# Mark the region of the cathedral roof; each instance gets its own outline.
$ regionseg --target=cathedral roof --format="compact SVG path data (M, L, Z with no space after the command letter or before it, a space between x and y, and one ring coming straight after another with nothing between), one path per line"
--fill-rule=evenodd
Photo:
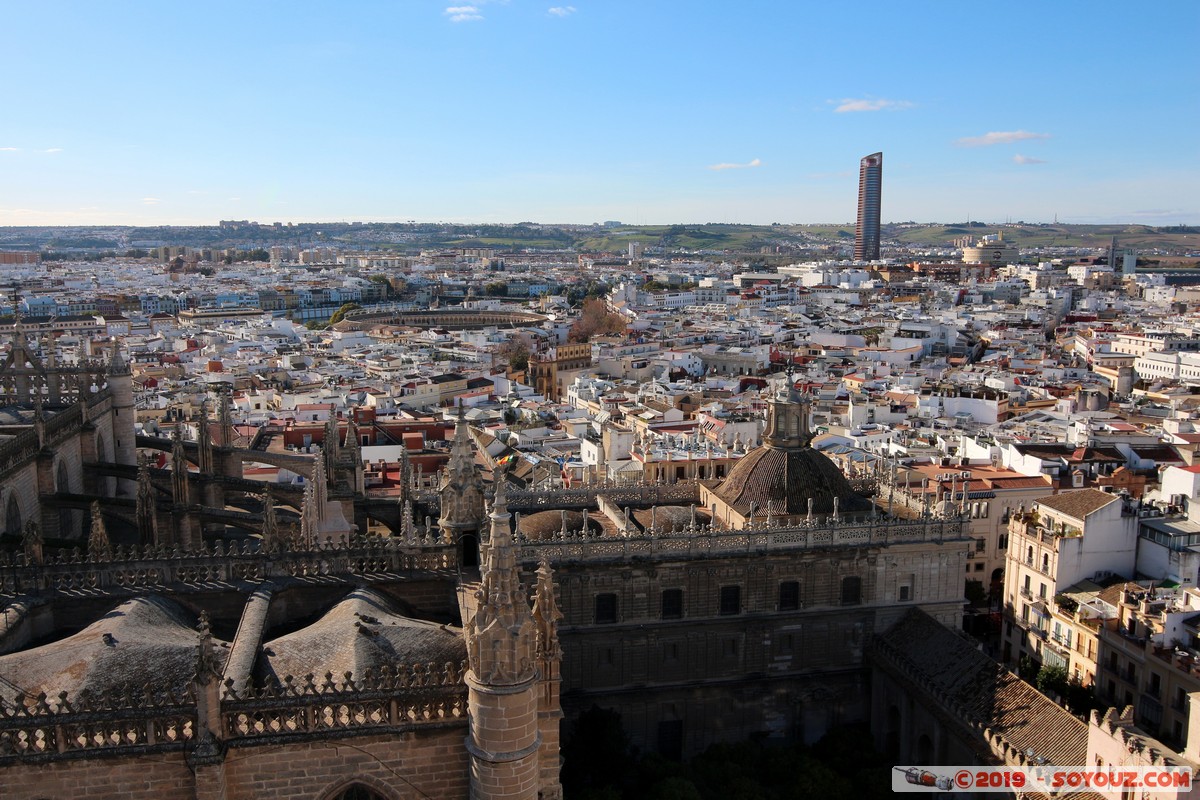
M569 511L547 510L521 516L518 525L518 532L529 539L536 540L549 539L562 531L565 515L566 530L570 533L578 533L586 522L589 532L595 532L601 527L585 513L578 511Z
M348 672L361 677L366 670L433 662L440 667L449 662L458 665L466 656L465 645L460 631L441 624L407 617L383 594L369 589L359 589L349 594L311 625L263 644L262 677L281 680L289 675L299 678L311 673L320 677L331 671L339 680Z
M725 480L714 489L714 494L741 514L793 516L807 514L810 498L813 514L828 515L834 511L834 499L838 498L839 513L866 511L870 508L870 502L855 492L837 466L825 455L811 447L812 435L809 424L811 398L806 395L796 396L794 390L789 390L786 396L773 398L769 401L767 427L764 433L764 444L739 459Z
M0 681L10 692L15 689L31 694L67 692L74 696L84 691L96 694L150 684L154 690L184 691L195 672L199 639L194 617L174 602L163 597L147 596L126 601L83 630L69 637L27 650L0 656ZM218 668L222 667L229 651L227 643L214 640Z
M693 509L685 506L658 506L653 509L640 509L633 511L632 515L643 529L648 530L653 526L659 533L671 533L685 531L689 526L693 518ZM705 509L694 509L696 525L700 526L710 524L710 515Z
M855 492L836 465L820 452L811 448L783 449L765 445L752 451L738 461L725 480L713 492L739 512L747 515L753 506L756 514L796 515L807 514L809 498L813 501L813 514L829 514L833 512L834 498L839 498L839 513L869 510L870 503Z
M976 648L976 644L960 633L950 629L915 607L879 637L890 660L903 666L909 675L914 675L942 706L952 705L967 722L987 727L1022 752L1031 747L1055 764L1086 764L1088 726Z

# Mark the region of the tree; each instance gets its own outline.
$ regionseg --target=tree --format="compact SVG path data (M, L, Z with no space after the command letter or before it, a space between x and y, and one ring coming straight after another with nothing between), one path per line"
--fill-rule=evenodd
M344 304L337 309L331 317L328 324L335 324L343 320L346 314L350 311L360 308L358 303L350 302Z
M624 332L626 325L626 319L619 314L609 311L605 301L598 299L584 300L581 317L572 327L568 336L569 341L579 343L588 342L592 336L599 335Z
M507 296L508 284L503 281L494 281L486 284L484 288L485 294L489 296Z
M1069 683L1066 667L1046 665L1039 670L1036 677L1036 687L1044 694L1062 697L1066 696Z
M510 368L514 371L521 371L527 368L530 355L529 347L525 340L519 337L514 337L506 342L498 351L503 357L507 358Z
M965 589L965 597L974 608L987 607L989 599L988 595L981 581L967 579Z

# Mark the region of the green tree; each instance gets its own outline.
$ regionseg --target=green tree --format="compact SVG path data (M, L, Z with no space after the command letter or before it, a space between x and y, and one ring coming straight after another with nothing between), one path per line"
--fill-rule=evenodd
M360 308L358 303L350 302L344 304L337 309L331 317L328 324L332 325L342 321L347 313L350 311Z
M988 606L989 597L981 581L971 579L967 579L965 586L965 597L973 607L979 608Z
M508 284L503 281L494 281L486 284L484 288L485 294L489 296L507 296Z
M1061 697L1066 697L1069 683L1066 667L1046 665L1039 670L1036 676L1036 687L1044 694L1052 694Z

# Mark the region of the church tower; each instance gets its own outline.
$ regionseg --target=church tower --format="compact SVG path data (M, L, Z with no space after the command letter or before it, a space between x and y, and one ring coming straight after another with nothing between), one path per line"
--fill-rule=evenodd
M475 596L476 610L466 623L470 728L466 744L471 760L471 797L475 800L537 800L542 782L541 736L539 721L538 629L519 578L502 475L498 476L491 514L491 535L480 586Z

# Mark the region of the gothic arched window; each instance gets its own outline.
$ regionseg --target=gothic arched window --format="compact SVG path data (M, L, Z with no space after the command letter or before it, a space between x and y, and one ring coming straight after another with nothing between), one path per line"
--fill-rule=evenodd
M330 797L329 800L386 800L382 796L369 788L360 784L353 784L339 792L339 793Z
M20 536L22 533L22 515L15 494L10 494L6 509L5 524L5 534L12 536Z

